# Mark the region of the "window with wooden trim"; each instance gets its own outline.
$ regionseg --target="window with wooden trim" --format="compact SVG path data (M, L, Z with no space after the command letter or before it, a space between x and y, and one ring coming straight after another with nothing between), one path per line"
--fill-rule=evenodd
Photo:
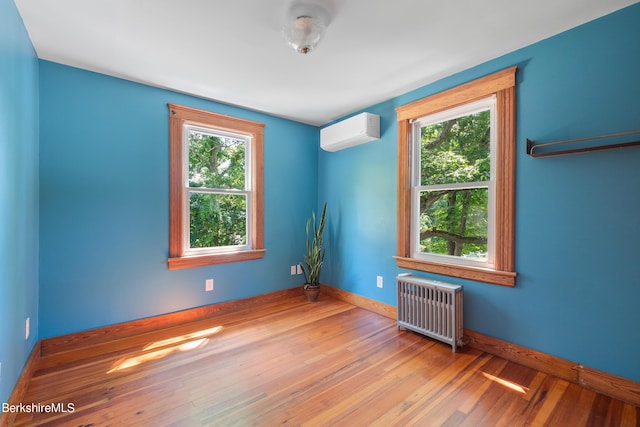
M170 139L170 240L168 265L171 270L262 258L264 254L263 235L263 124L246 120L169 103Z
M446 91L422 99L398 108L398 189L397 262L399 267L509 286L515 286L514 255L515 136L515 66Z

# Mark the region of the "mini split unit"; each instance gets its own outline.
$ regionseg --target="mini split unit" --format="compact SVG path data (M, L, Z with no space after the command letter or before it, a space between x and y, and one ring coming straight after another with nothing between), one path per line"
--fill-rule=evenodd
M323 150L332 152L355 146L364 143L380 138L380 116L369 113L362 113L349 118L324 128L320 131L320 145Z

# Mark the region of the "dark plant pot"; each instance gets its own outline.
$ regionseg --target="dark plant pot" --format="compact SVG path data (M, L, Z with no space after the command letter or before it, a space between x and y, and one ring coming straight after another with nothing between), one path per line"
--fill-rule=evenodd
M317 301L319 297L320 290L320 286L312 286L304 288L305 297L307 301Z

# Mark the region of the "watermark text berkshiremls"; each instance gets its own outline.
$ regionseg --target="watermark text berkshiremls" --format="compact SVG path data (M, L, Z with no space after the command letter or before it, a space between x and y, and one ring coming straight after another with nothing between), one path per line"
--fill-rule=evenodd
M13 405L6 403L2 403L2 412L5 413L73 413L75 410L75 403L50 403L46 404L36 403L20 403Z

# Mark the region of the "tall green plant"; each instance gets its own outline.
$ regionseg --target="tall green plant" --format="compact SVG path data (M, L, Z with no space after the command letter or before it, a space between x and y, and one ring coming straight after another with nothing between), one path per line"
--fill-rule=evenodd
M325 202L320 219L319 223L316 223L316 216L314 211L306 223L306 253L303 259L301 266L305 279L304 289L313 286L319 286L319 282L320 272L324 261L325 249L323 241L323 234L325 223L327 207L327 203Z

